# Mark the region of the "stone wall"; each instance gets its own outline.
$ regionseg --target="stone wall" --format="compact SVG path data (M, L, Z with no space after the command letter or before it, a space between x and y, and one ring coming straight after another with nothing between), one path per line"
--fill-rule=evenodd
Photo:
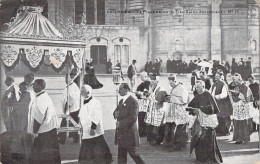
M129 46L129 53L128 60L120 59L125 61L122 61L122 67L124 74L127 70L127 68L133 59L136 59L140 64L145 63L147 59L145 55L141 45L142 45L139 36L139 30L137 27L119 26L108 26L110 25L102 26L93 26L95 25L88 27L85 32L86 42L87 47L86 48L86 58L90 58L90 47L93 45L103 45L107 46L107 59L111 59L113 66L115 66L117 59L115 56L115 45L120 46L126 45ZM101 38L101 41L97 42L95 38ZM138 70L141 70L143 66L140 65L140 68L138 65ZM121 37L123 40L121 43L119 40ZM123 50L121 46L121 50L122 51Z
M221 6L221 10L226 11L225 13L221 15L221 19L222 37L223 40L222 45L223 49L222 50L222 54L223 58L231 63L232 58L236 58L236 62L242 58L247 61L250 56L252 59L252 66L254 67L253 71L257 73L257 67L259 67L259 20L258 22L259 17L258 12L259 8L255 2L256 1L232 0L224 0Z
M170 2L166 0L159 0L154 2L153 11L162 11L162 13L156 13L152 14L154 30L153 33L156 39L153 40L154 45L153 54L154 58L160 57L165 61L169 58L177 58L180 56L173 56L174 52L180 52L183 54L182 59L187 61L192 60L199 58L204 59L210 59L210 14L201 13L200 10L206 11L210 11L209 4L205 1L199 1L198 4L204 4L200 7L194 5L195 1L188 0L180 2L174 1Z
M259 54L259 17L258 12L259 8L254 0L162 0L124 0L120 1L116 0L105 0L106 14L105 26L93 25L88 26L97 31L101 31L102 27L110 28L110 30L103 30L101 37L111 43L114 38L126 37L131 43L131 59L137 59L141 71L148 57L153 59L159 57L165 61L169 58L180 57L172 55L176 52L181 52L183 60L187 61L197 59L216 59L227 60L231 62L232 58L244 58L245 61L251 56L253 66L258 68ZM66 9L63 14L64 20L69 17L74 18L74 0L64 0L64 9ZM49 4L50 19L55 18L57 21L57 13L54 12L55 7ZM114 49L108 46L109 58L113 57ZM161 13L149 13L146 11L161 11ZM112 30L113 32L113 37L107 37L112 34L106 34ZM210 13L210 11L221 11L221 13ZM49 0L51 4L55 0ZM123 11L127 11L127 13L119 13ZM92 38L96 37L94 32ZM89 42L91 37L87 36Z

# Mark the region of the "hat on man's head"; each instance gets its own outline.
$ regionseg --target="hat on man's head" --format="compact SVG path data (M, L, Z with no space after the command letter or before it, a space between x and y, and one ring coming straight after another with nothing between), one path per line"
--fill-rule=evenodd
M134 64L138 62L134 59L132 62Z
M172 74L170 74L170 77L169 75L168 80L170 80L175 81L176 79L176 75Z

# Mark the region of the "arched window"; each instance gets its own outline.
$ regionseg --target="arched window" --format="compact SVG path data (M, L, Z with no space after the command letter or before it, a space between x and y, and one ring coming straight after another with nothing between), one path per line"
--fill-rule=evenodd
M130 59L129 60L130 56L130 40L126 38L120 37L122 38L117 38L112 41L114 44L114 63L117 63L118 60L120 62L122 67L127 67L129 65Z
M178 51L176 52L181 51L181 43L179 39L178 38L175 42L175 51Z

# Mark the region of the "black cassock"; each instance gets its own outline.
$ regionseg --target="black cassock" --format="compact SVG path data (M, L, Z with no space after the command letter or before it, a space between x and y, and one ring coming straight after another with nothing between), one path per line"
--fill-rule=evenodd
M206 162L211 162L222 163L222 157L219 150L216 138L216 134L215 129L210 127L206 127L196 126L196 128L201 128L196 130L192 129L195 133L196 134L192 134L191 149L195 148L196 159L199 161ZM215 101L211 94L207 91L205 91L201 94L197 94L189 104L188 107L198 108L204 113L208 115L210 115L215 114L219 112L219 110ZM201 131L201 134L198 133ZM194 125L193 128L195 128Z
M93 66L89 64L87 64L85 71L86 69L86 73L84 77L84 84L88 84L89 85L94 89L99 89L103 87L103 84L99 82L96 76L95 77L95 72Z
M87 139L82 139L82 143L80 149L79 157L78 162L80 164L111 164L112 160L112 155L108 146L105 140L103 135L101 135L96 137ZM97 129L97 125L93 122L92 121L91 129L95 130ZM85 99L83 103L85 104L89 103L90 100L91 102L92 96L90 99L86 100Z

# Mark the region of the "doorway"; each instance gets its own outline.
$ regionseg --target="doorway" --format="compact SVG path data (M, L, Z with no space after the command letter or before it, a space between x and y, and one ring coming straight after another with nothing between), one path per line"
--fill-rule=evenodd
M93 62L94 68L96 73L106 73L107 54L107 46L103 45L93 45L90 47L91 55L92 60L93 58Z

